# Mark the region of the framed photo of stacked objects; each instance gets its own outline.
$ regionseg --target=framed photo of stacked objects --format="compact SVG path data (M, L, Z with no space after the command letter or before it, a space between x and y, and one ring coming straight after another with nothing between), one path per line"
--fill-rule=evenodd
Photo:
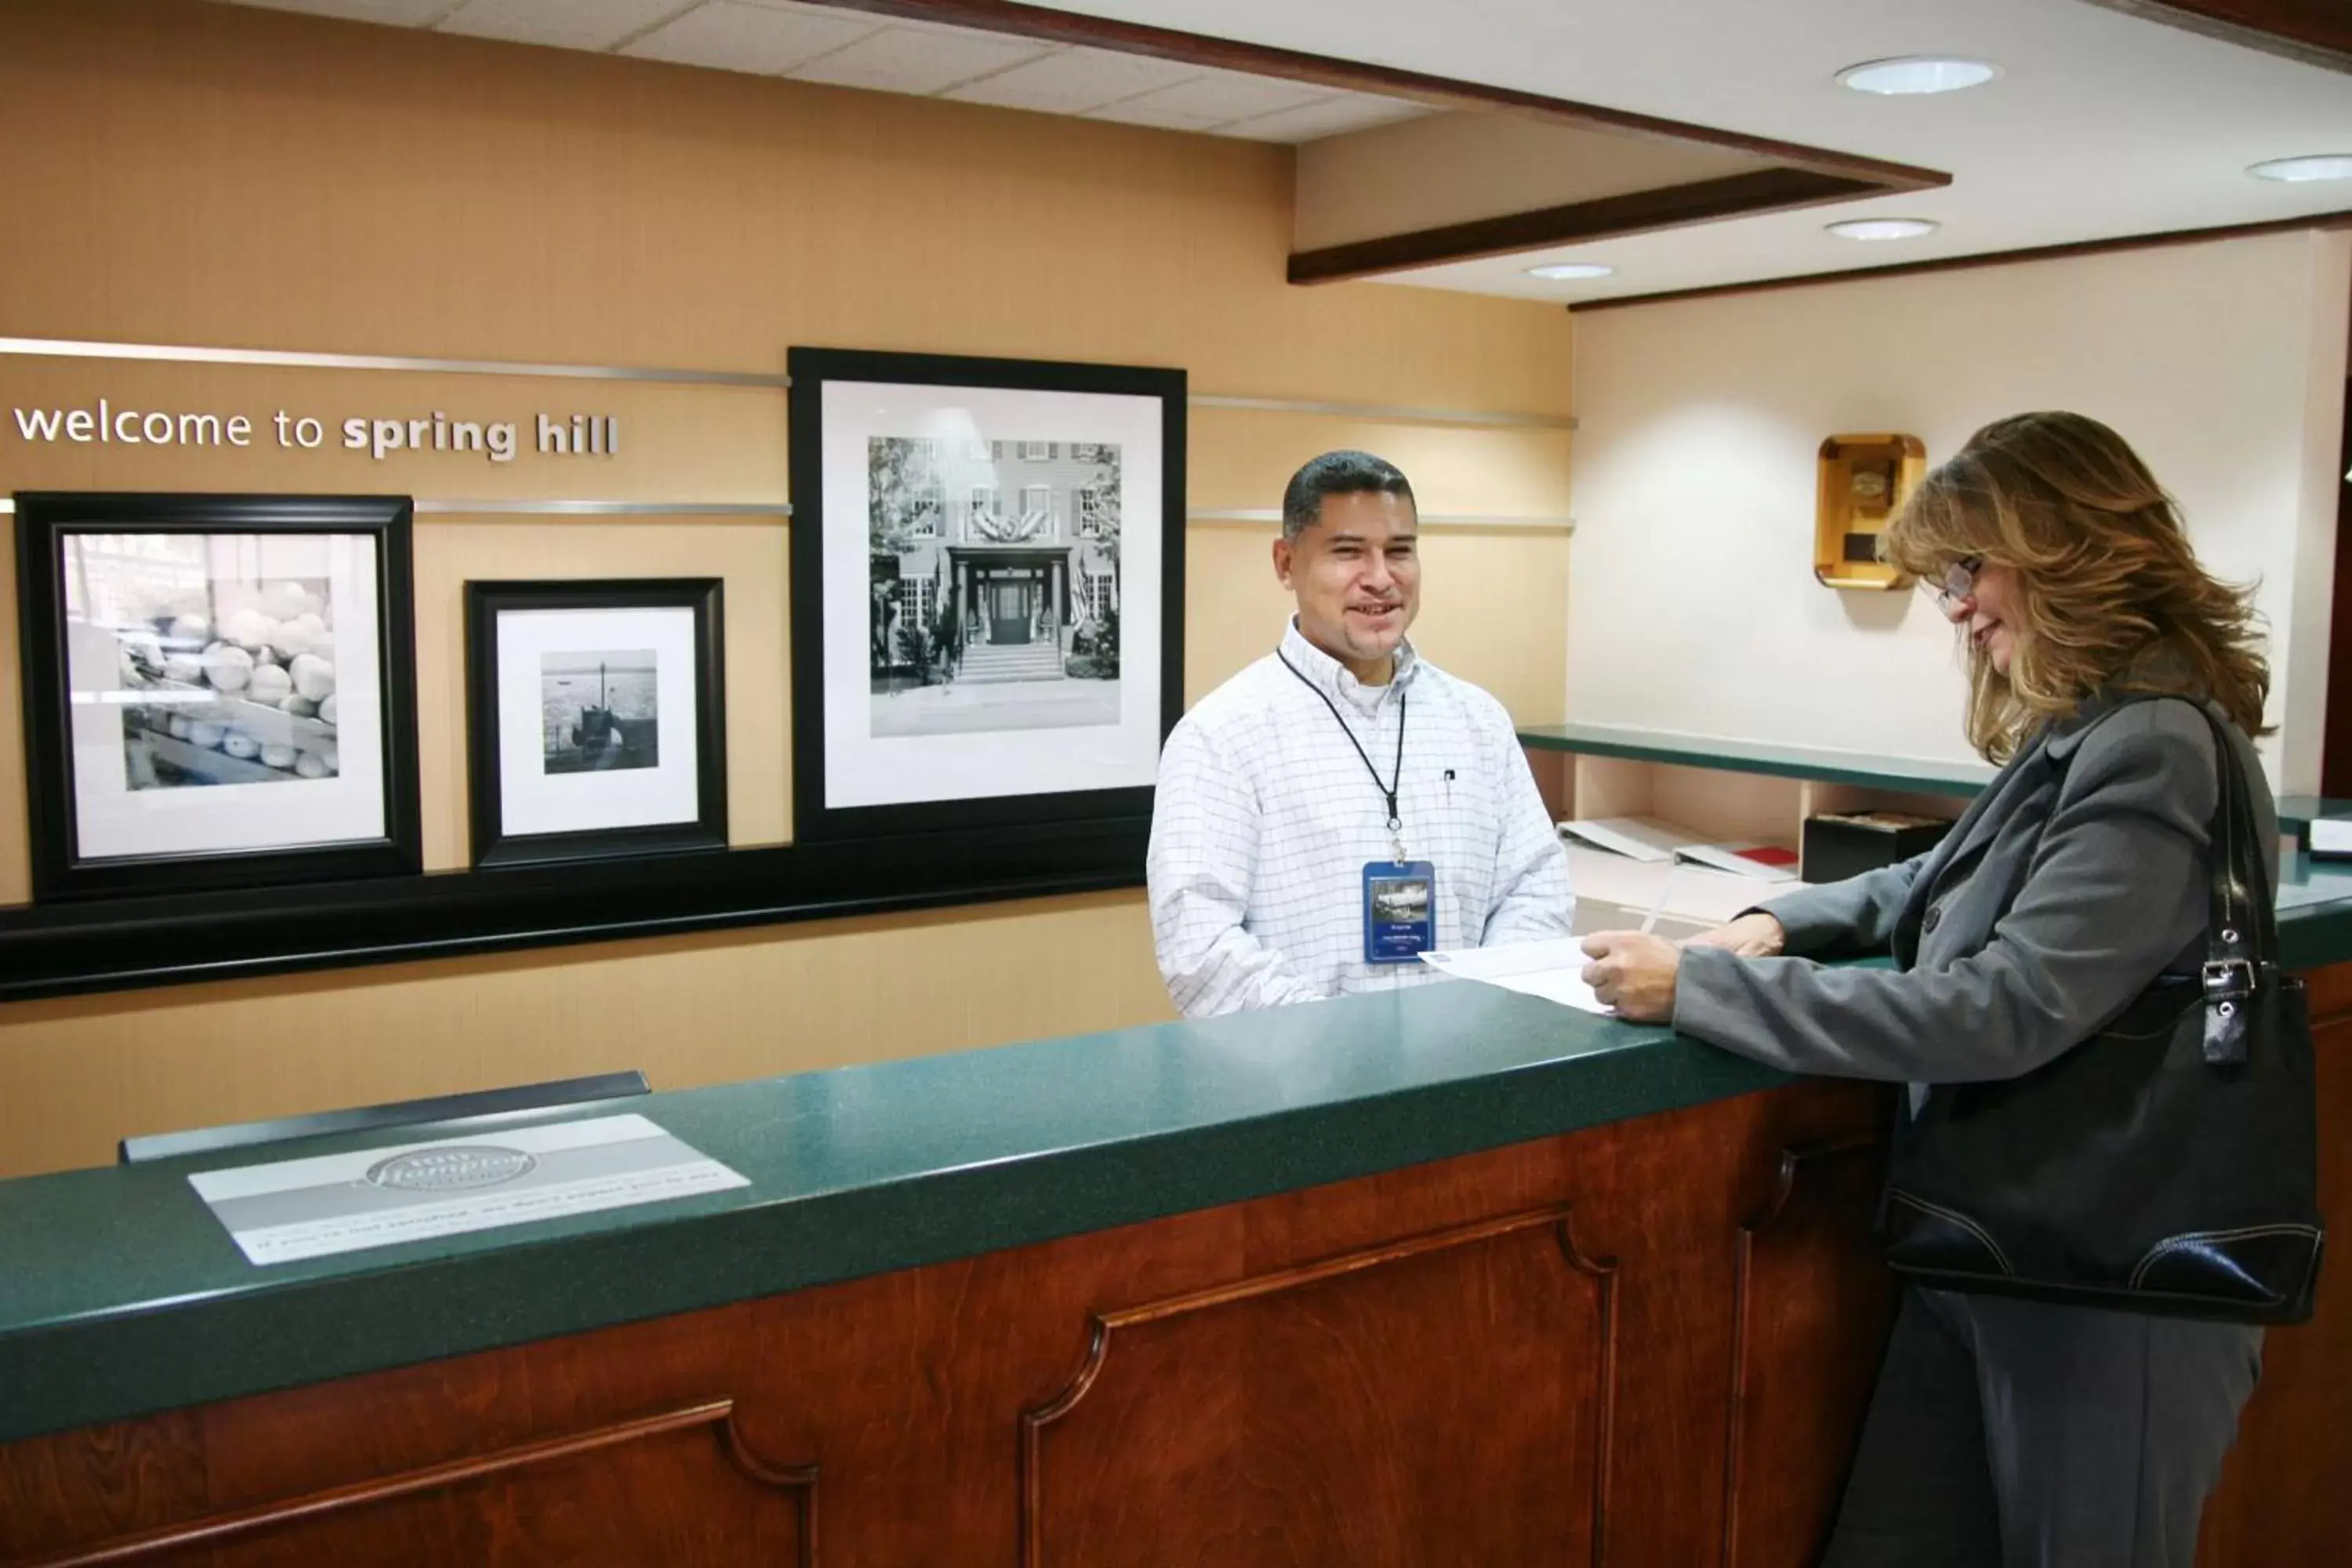
M37 900L191 891L409 873L421 867L410 585L412 507L407 498L38 492L16 498L32 883Z
M1148 816L1160 746L1181 710L1186 377L1181 370L800 348L789 354L794 837L802 841Z

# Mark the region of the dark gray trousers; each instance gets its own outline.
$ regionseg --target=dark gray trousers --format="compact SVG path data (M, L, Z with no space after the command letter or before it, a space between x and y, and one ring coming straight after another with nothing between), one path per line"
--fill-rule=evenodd
M2260 1372L2261 1329L1906 1288L1823 1568L2192 1568L2200 1514Z

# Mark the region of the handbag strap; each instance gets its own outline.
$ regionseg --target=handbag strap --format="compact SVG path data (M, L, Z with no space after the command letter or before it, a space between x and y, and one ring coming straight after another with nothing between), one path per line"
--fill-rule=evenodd
M2209 889L2206 952L2200 974L2205 1016L2201 1058L2209 1067L2242 1065L2248 1058L2250 1005L2265 986L2275 985L2276 926L2272 881L2252 806L2250 789L2222 721L2200 700L2175 693L2138 693L2116 702L2116 709L2141 701L2186 700L2206 721L2215 745L2217 799L2209 829L2206 860Z
M2264 857L2252 804L2250 787L2223 724L2202 702L2195 704L2212 732L2216 749L2218 799L2209 835L2210 909L2201 989L2206 1010L2202 1043L2202 1058L2209 1066L2235 1066L2247 1060L2249 1005L2263 988L2275 984L2276 924L2271 870Z

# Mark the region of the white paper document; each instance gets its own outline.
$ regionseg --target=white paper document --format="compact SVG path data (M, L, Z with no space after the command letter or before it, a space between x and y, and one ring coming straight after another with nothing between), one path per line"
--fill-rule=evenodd
M2352 819L2322 817L2312 820L2308 826L2308 847L2312 853L2322 855L2352 855Z
M1590 961L1581 952L1580 939L1573 936L1485 948L1423 952L1422 961L1449 975L1491 984L1600 1015L1611 1015L1612 1008L1598 1000L1580 974Z
M188 1179L252 1264L268 1265L748 1186L749 1179L697 1152L641 1115L626 1114L194 1173Z
M1678 848L1702 841L1696 831L1663 818L1641 816L1561 820L1555 825L1559 834L1640 861L1659 862L1671 860Z

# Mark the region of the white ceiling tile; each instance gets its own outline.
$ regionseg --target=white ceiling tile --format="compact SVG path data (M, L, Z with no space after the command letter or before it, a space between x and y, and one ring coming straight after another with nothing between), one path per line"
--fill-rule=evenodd
M229 0L234 4L352 20L406 26L425 26L449 11L455 0Z
M817 3L813 0L733 0L760 9L805 16L821 20L851 21L864 24L870 32L890 25L908 26L885 15L845 8L842 6Z
M812 8L785 10L728 0L710 0L628 45L622 52L627 56L759 74L781 74L877 30L881 25L868 17L844 12L819 12Z
M1336 97L1333 89L1275 79L1215 69L1129 101L1135 105L1218 124L1261 116Z
M913 28L891 26L788 73L795 79L905 93L929 94L1038 57L1054 47L1037 42L971 32Z
M1089 112L1084 118L1164 129L1205 132L1224 122L1216 117L1187 113L1155 104L1149 96L1107 105Z
M947 96L961 100L1056 112L1078 113L1181 81L1202 73L1202 67L1091 48L1070 47L958 88Z
M684 0L467 0L438 26L443 31L492 38L593 50L606 50L680 13Z
M1217 127L1219 134L1249 139L1297 143L1414 118L1433 111L1423 104L1363 94L1346 95Z

